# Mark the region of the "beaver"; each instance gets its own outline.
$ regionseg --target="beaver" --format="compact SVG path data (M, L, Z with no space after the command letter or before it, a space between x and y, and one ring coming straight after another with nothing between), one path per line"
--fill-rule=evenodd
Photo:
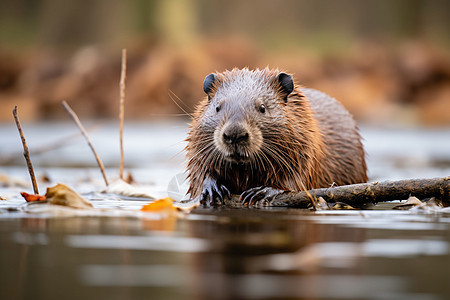
M207 206L223 203L225 197L231 198L231 194L240 194L244 205L256 205L264 198L269 199L275 195L284 191L299 191L325 187L367 182L365 154L358 129L352 116L337 100L319 91L294 85L293 76L277 70L263 69L236 69L206 76L203 87L207 97L196 107L187 140L187 169L190 182L189 192L192 198L200 196L200 202Z

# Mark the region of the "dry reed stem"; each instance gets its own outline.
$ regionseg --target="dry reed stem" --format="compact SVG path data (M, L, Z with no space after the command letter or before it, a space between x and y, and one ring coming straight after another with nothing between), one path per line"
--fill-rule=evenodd
M32 183L33 189L35 194L38 195L39 193L37 184L33 168L31 161L27 144L23 132L18 116L17 111L17 106L15 106L13 110L13 114L19 133L21 138L24 151L24 157L25 157L28 168L28 169Z
M126 69L127 53L126 49L122 49L122 62L121 66L120 89L120 110L119 114L120 124L120 169L119 176L120 174L120 179L124 180L123 174L124 164L123 138L123 134L124 114L125 90Z
M70 107L66 101L62 101L62 104L64 108L76 124L85 138L95 157L97 161L99 167L102 173L106 186L110 185L109 184L106 175L104 166L96 151L91 142L88 136L77 115L76 114Z

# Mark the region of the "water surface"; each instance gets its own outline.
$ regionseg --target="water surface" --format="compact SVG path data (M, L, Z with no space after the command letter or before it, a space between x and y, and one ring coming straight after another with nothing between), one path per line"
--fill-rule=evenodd
M132 212L125 215L52 217L7 211L6 207L21 208L25 203L18 195L21 190L31 192L30 187L4 186L0 188L0 195L9 200L0 202L0 299L343 299L450 299L450 288L447 282L450 277L450 212L444 211L427 212L423 211L367 210L314 212L305 210L274 208L252 209L200 208L179 218L137 217L132 214L148 201L102 195L98 193L104 186L89 149L82 139L72 139L67 146L32 157L38 178L46 174L52 181L39 183L41 191L57 182L64 182L83 194L98 208L112 208ZM363 127L371 180L449 176L450 172L450 130L383 130ZM158 197L167 196L167 183L184 169L183 141L186 135L186 124L181 123L130 124L125 127L125 152L126 166L139 184L146 186ZM28 177L17 132L13 126L1 125L0 154L6 158L0 172L27 182ZM91 133L91 138L104 161L110 178L117 177L118 153L117 131L114 124L108 124ZM71 123L22 125L31 151L77 131Z

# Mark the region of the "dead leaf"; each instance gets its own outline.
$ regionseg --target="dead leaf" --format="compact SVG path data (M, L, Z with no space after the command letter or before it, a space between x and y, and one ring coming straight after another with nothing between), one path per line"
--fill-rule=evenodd
M413 196L410 196L405 203L403 203L392 208L392 209L401 210L408 210L418 205L420 205L423 203L419 199Z
M350 205L347 204L342 202L336 202L332 207L331 209L334 210L354 210L355 208Z
M44 201L46 200L46 196L44 195L29 194L25 192L21 192L22 197L28 202L40 201Z
M159 214L163 218L156 220L151 220L143 219L143 227L148 230L169 231L174 231L178 217L177 213L178 209L173 205L173 199L168 197L166 198L160 199L146 205L141 208L141 211L155 213Z
M426 200L426 205L429 206L431 206L443 208L444 206L442 202L442 201L439 200L434 197L430 198L427 202Z
M328 204L324 199L323 197L319 197L316 201L316 210L329 210L330 208Z
M193 198L195 199L191 199L184 201L178 201L172 204L177 208L178 211L188 213L200 205L200 201L199 198Z
M42 174L38 179L38 181L46 183L50 183L51 181L50 177L46 174Z
M431 212L440 210L443 208L443 204L434 197L432 197L432 198L425 202L425 201L420 204L415 206L414 209L415 210L419 210Z
M91 203L82 197L66 185L62 184L58 184L55 186L47 188L46 197L50 204L60 205L75 208L91 208L93 207Z
M131 184L135 183L134 177L131 172L128 172L125 177L124 180L126 183Z
M153 199L156 197L153 197L145 187L141 187L133 186L129 184L124 181L119 179L110 183L107 188L102 192L115 194L130 197L146 198Z
M166 211L168 212L172 211L176 213L177 209L173 204L173 199L172 199L168 197L166 198L160 199L148 204L143 206L140 211L153 212L162 212Z

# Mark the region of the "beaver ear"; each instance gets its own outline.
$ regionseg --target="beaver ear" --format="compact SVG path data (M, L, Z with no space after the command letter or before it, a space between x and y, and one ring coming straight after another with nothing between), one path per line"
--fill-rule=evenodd
M276 78L277 81L279 82L281 90L284 94L284 98L285 102L287 102L287 98L294 88L294 84L293 81L292 76L285 73L280 73Z
M210 92L211 92L213 86L215 81L216 81L217 77L217 75L213 73L212 73L207 76L206 76L203 84L203 88L204 92L208 95L208 98L211 98Z

